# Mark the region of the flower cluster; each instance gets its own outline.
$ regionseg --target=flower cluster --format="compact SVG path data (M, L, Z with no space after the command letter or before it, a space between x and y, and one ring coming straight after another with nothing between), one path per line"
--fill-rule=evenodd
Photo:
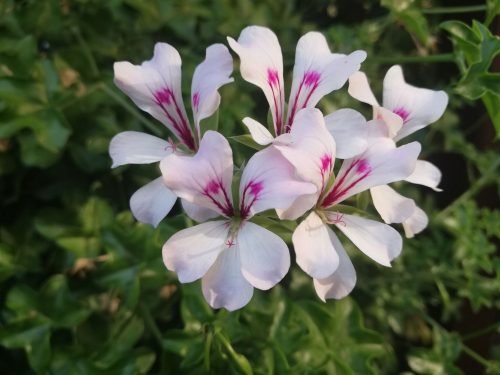
M231 147L223 134L210 130L204 131L202 121L217 112L221 99L217 89L232 82L233 60L227 47L217 43L207 48L206 58L196 69L192 78L191 101L193 125L189 120L183 103L181 89L181 58L171 45L159 43L155 46L153 58L139 65L123 62L114 63L115 83L140 108L165 125L174 137L166 140L141 132L125 131L115 136L109 146L114 166L159 162L161 176L138 190L130 199L131 210L137 220L156 226L168 214L178 197L186 214L200 224L178 231L163 245L163 261L168 269L177 273L180 282L185 283L201 279L203 294L212 307L233 310L243 307L250 301L254 287L265 291L277 284L288 272L290 265L289 248L285 242L262 223L284 220L297 224L292 239L297 265L312 278L316 292L322 300L343 298L351 292L356 282L356 271L335 231L340 231L362 252L381 265L388 266L402 251L402 237L389 223L402 223L406 237L412 237L427 227L427 215L410 199L399 194L387 184L403 180L437 189L442 174L435 166L418 158L421 148L418 142L397 145L403 138L440 118L447 104L447 95L443 92L414 87L406 83L400 66L391 66L383 81L383 105L376 100L360 67L366 56L365 51L356 51L348 55L331 53L323 34L310 32L301 37L297 44L290 96L286 103L281 49L276 35L266 27L252 26L244 29L237 40L228 37L229 46L240 58L240 71L243 79L261 88L269 104L273 133L256 120L246 117L242 119L252 138L261 148L235 173ZM325 115L315 107L323 97L348 83L351 97L373 106L373 119L367 121L359 112L347 108ZM373 204L384 223L364 217L363 212L349 204L357 202L353 197L369 189ZM341 159L340 167L335 168L335 159Z

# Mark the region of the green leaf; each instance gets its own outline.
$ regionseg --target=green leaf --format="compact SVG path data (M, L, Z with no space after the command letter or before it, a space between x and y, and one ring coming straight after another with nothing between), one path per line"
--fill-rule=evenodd
M237 142L253 149L259 151L265 148L265 146L260 145L254 141L250 134L243 134L245 135L241 135L228 137L229 140Z

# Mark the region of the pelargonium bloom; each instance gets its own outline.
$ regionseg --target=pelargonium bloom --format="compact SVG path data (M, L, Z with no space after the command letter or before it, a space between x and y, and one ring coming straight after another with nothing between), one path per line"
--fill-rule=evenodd
M285 95L283 75L283 60L280 45L276 36L270 29L258 26L249 26L242 31L237 41L228 37L229 46L239 55L241 61L240 68L241 74L244 79L262 89L269 104L274 126L275 137L289 132L298 111L304 108L314 108L322 97L342 87L350 75L359 70L361 63L366 59L366 51L356 51L348 55L331 53L324 35L317 32L310 32L301 37L296 48L295 65L293 71L293 78L287 111L285 115ZM265 126L250 118L246 118L242 121L248 128L254 140L261 145L273 143L274 137ZM355 136L356 127L351 127L351 136ZM343 113L343 117L349 116L353 111Z
M443 91L436 91L412 86L405 82L401 67L396 65L391 67L387 72L383 82L383 106L379 104L371 90L366 75L362 72L356 72L349 79L349 92L351 96L365 103L372 105L374 118L383 119L386 125L386 136L398 141L438 120L444 112L448 102L448 95ZM420 232L427 226L428 218L424 211L415 204L414 200L403 196L387 185L369 189L376 209L386 223L402 223L407 237L411 237ZM441 177L441 172L437 167L428 161L418 160L413 173L404 180L412 183L424 185L437 191L441 191L438 187Z
M295 175L294 167L275 149L268 148L255 154L244 168L239 185L239 204L234 205L232 193L233 165L232 152L228 142L221 134L208 130L203 137L198 152L193 156L171 154L161 161L160 166L166 185L176 194L187 201L215 212L223 218L202 223L174 234L163 246L163 260L168 269L176 272L180 281L184 283L202 279L203 294L212 307L233 310L241 308L248 303L252 296L254 287L264 290L269 289L281 280L288 271L290 263L288 247L280 237L266 229L250 221L255 214L269 209L286 208L300 195L313 193L317 190L313 184L299 180Z
M382 265L389 266L391 261L398 256L402 248L402 239L398 232L389 225L346 213L345 207L338 205L353 196L372 187L404 179L412 173L420 150L420 144L416 142L397 147L393 141L386 137L373 137L365 151L356 157L344 160L336 176L333 171L336 145L326 126L321 112L316 109L304 109L297 114L289 136L282 144L277 140L273 146L281 152L283 156L295 166L298 175L307 181L313 182L317 188L317 192L298 199L288 210L277 211L281 218L292 219L298 217L312 208L306 219L301 222L294 232L292 239L298 265L313 278L316 291L321 299L332 298L341 298L349 294L356 282L356 274L353 266L342 245L333 231L328 225L332 225L342 232L365 254ZM370 127L386 126L379 121L370 121Z
M187 116L182 98L181 87L181 59L176 49L165 43L156 43L153 58L137 66L125 61L114 63L114 83L142 110L148 113L167 127L184 149L193 152L197 150L201 134L200 121L212 115L218 109L220 102L219 88L224 85L233 81L230 77L233 69L232 58L227 48L221 44L215 44L207 47L205 60L197 66L192 79L191 94L191 101L194 123L194 131ZM180 151L173 140L168 141L145 133L134 131L126 131L116 135L110 142L109 152L113 160L112 168L127 164L142 164L158 162L168 155ZM178 197L164 185L163 179L159 177L136 191L129 200L132 212L138 220L155 226L168 214ZM190 205L187 210L195 216L200 211Z

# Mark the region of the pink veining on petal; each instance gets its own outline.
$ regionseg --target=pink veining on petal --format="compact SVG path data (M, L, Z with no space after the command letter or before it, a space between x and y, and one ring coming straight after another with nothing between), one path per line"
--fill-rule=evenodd
M393 113L399 116L403 119L403 122L406 122L410 114L410 112L406 110L406 109L402 107L399 107L395 109L394 108Z
M202 192L202 194L211 200L212 202L225 216L230 217L234 216L234 212L232 204L226 191L221 181L213 179L208 182Z
M313 92L316 90L319 85L321 78L321 73L317 71L311 70L313 71L306 71L303 76L301 82L293 100L292 106L287 123L286 131L289 132L293 123L294 118L297 112L301 109L305 108L307 105ZM303 99L301 104L299 106L299 98Z
M251 206L258 200L261 193L264 187L263 183L258 181L249 181L246 185L243 191L241 199L240 210L240 214L243 220L249 217Z
M156 101L162 104L170 105L172 100L173 94L172 90L168 88L165 88L158 91L154 94Z
M304 84L307 86L312 86L316 85L317 86L321 77L321 75L319 72L315 71L309 71L304 74Z
M200 102L200 96L199 92L195 92L192 97L192 104L195 111L198 111Z
M267 70L267 82L271 89L273 96L273 100L275 116L275 130L278 137L282 132L282 122L283 96L281 86L280 78L277 70L269 68Z
M332 156L328 154L324 154L320 159L321 164L320 169L321 174L322 178L322 186L321 190L322 192L325 187L325 180L330 178L331 169L333 165L333 160Z
M361 174L367 173L371 172L371 168L367 160L365 159L360 159L359 162L356 167L356 173Z

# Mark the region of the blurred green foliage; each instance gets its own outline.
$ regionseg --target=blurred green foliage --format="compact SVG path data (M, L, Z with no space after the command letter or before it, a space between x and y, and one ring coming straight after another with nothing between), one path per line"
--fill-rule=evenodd
M479 6L457 6L451 1L330 1L170 0L43 0L2 0L0 8L0 374L42 373L58 374L229 373L371 374L411 372L421 374L500 373L500 345L498 315L500 304L500 213L498 206L500 156L492 124L500 132L499 72L494 63L499 47L497 15L500 1L490 0ZM443 168L443 193L439 194L413 186L400 186L404 193L416 199L431 216L430 227L415 239L405 241L404 253L391 269L382 269L348 247L358 273L358 285L350 298L324 304L315 296L310 279L296 266L281 284L269 292L256 291L252 302L239 312L214 311L203 301L198 283L179 285L174 274L166 270L161 259L161 244L177 230L191 223L177 207L157 229L135 222L130 213L127 201L133 191L159 173L155 166L111 168L107 150L110 137L123 130L142 130L166 137L165 128L141 112L112 85L112 63L123 59L137 63L149 58L157 40L175 45L183 59L183 90L188 95L191 73L203 57L206 46L236 36L249 23L271 26L281 41L288 76L291 72L296 41L304 32L315 29L324 33L335 51L367 50L369 58L363 65L377 91L390 64L403 63L409 83L449 91L450 107L441 121L414 135L424 145L424 156ZM266 117L266 102L258 90L241 79L235 63L236 84L223 87L218 129L232 137L238 166L244 162L251 147L240 121L245 116ZM347 106L370 112L347 96L345 88L326 97L320 105L325 112Z

